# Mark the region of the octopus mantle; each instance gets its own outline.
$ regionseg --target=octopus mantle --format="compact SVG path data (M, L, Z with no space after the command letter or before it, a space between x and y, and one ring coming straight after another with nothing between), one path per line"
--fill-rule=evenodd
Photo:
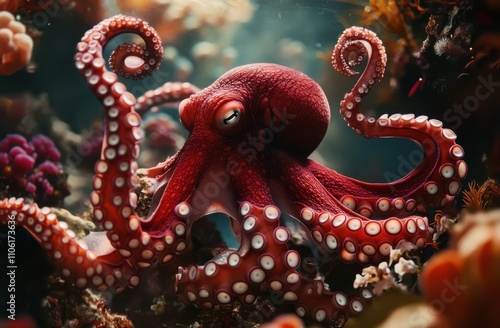
M427 218L419 215L429 208L450 208L467 170L462 148L455 143L456 135L439 121L409 114L382 115L379 119L364 116L359 109L360 101L383 76L386 63L385 49L374 33L359 27L347 28L339 39L332 56L333 66L342 73L350 76L356 74L351 68L367 58L366 67L353 88L342 100L340 112L349 126L357 133L367 138L387 137L408 138L420 144L425 154L424 160L407 176L392 183L367 183L344 176L307 158L322 140L331 118L327 98L317 83L302 73L274 64L253 64L235 68L201 91L186 83L168 83L136 100L118 80L117 73L132 78L141 78L152 73L162 61L162 45L157 33L145 22L132 17L116 16L102 22L86 33L77 47L76 66L102 105L105 115L105 135L101 159L96 164L91 197L94 219L104 226L105 232L96 232L80 240L47 208L40 209L36 204L24 204L22 199L6 199L0 202L0 218L3 223L11 220L29 230L60 268L60 274L79 288L120 289L139 285L141 272L156 263L167 264L190 248L190 228L194 221L208 213L223 212L239 224L241 244L238 250L231 250L201 266L195 265L180 270L176 277L178 293L183 302L209 309L215 306L231 306L235 301L251 305L258 295L274 292L281 293L283 302L293 304L297 314L317 322L339 323L361 311L374 296L368 287L350 295L329 289L322 278L312 279L303 274L300 254L290 247L290 231L279 223L282 212L291 215L307 229L320 250L329 256L337 256L345 263L376 263L388 258L391 248L403 239L423 248L430 239ZM148 218L141 218L134 211L138 196L131 191L136 184L138 141L142 138L140 112L164 102L181 100L179 111L181 121L190 134L184 146L175 156L145 172L159 183ZM128 44L118 47L110 57L111 72L106 67L101 51L109 40L120 33L136 33L145 40L145 48Z

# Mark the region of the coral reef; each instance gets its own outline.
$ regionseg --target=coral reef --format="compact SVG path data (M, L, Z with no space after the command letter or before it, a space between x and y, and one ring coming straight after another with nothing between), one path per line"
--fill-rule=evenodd
M340 0L333 2L242 0L158 0L138 1L0 0L0 118L0 176L0 245L14 220L19 260L18 325L30 327L133 327L260 327L433 328L494 327L499 287L500 166L499 100L500 72L500 6L493 0L424 1ZM398 148L361 146L365 161L348 157L353 145L341 129L369 138L407 139L418 144L408 156ZM363 66L352 89L344 97L344 82L316 56L327 62L339 27L355 24L376 30L376 34L357 26L344 31L331 57L335 68L347 76L357 75L352 66ZM117 15L89 30L78 44L74 61L84 80L73 79L72 46L91 25L117 12L146 19ZM348 125L338 124L327 106L341 99L340 116ZM331 120L330 140L314 153ZM103 123L96 120L99 104L104 110ZM464 179L469 188L459 194ZM110 66L103 60L111 51ZM376 174L386 169L382 181ZM240 65L252 62L281 63ZM383 79L386 63L389 77Z
M105 110L103 147L92 185L94 190L90 198L95 220L105 231L92 232L78 241L68 224L59 221L50 209L24 203L23 199L10 198L0 202L0 216L3 222L15 212L16 222L42 241L42 245L57 262L62 276L80 288L92 287L102 291L109 289L120 291L140 284L143 271L158 262L165 264L175 260L192 246L192 225L207 214L224 213L240 224L235 229L242 240L238 250L224 249L203 265L192 263L175 274L177 291L183 303L221 311L220 320L234 320L234 315L228 316L238 304L262 309L271 308L274 313L292 308L304 320L342 326L348 317L358 315L374 297L369 283L352 295L330 287L321 276L311 277L301 267L301 254L288 246L291 231L280 225L279 219L285 211L302 223L312 235L314 244L328 254L336 254L343 262L340 268L359 263L380 263L391 255L390 250L403 239L422 249L430 239L427 219L420 214L431 208L449 210L467 172L462 148L455 143L456 135L436 120L399 114L377 118L364 116L358 107L361 100L383 76L386 63L386 54L381 42L373 32L357 27L347 29L340 38L332 56L333 66L345 75L354 76L352 68L367 58L367 67L351 91L343 99L340 113L355 132L366 137L402 137L417 141L424 148L426 159L407 176L391 184L370 184L344 176L307 158L324 137L330 116L328 102L321 88L311 79L298 71L274 64L256 64L239 67L226 73L210 86L200 91L185 83L179 85L180 95L191 95L179 104L180 120L190 134L181 150L171 158L144 172L152 182L152 195L147 219L141 218L135 210L139 196L132 191L137 181L138 143L142 136L141 119L134 109L155 105L177 94L163 87L137 100L118 79L117 73L130 78L143 78L156 70L162 58L161 40L153 28L140 19L119 15L100 23L86 33L78 45L75 63ZM110 66L115 72L107 71L101 51L113 36L133 32L144 38L145 48L135 45L121 45L110 55ZM417 271L414 260L401 257L394 264L395 273L400 277ZM281 301L263 303L259 300L276 293L282 294ZM37 139L33 147L46 150L51 147ZM249 135L250 153L239 150ZM272 177L279 185L279 193L270 181ZM355 60L349 60L350 53L356 53Z

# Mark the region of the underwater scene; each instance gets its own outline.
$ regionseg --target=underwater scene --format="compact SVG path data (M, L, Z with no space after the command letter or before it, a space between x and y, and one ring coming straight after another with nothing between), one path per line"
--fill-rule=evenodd
M500 2L491 0L91 0L0 0L0 305L0 328L242 327L287 328L311 327L444 328L498 327L500 303Z

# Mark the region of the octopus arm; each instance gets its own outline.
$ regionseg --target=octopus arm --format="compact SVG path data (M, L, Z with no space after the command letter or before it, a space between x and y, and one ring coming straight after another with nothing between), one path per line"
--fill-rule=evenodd
M135 275L135 270L102 235L97 237L93 236L77 240L73 231L69 229L66 222L59 221L54 213L47 207L40 208L35 204L25 204L22 198L0 200L0 223L5 224L12 220L17 225L23 226L41 245L58 266L63 277L72 280L77 287L84 288L91 286L102 291L112 287L119 291L129 284L139 283L139 278ZM109 246L104 248L102 243Z
M180 269L176 277L179 296L185 304L194 304L205 309L210 309L216 306L229 307L237 300L243 304L253 304L257 296L269 288L281 296L280 301L295 304L295 312L302 317L307 316L318 322L345 322L349 316L356 315L374 298L370 288L365 288L349 296L341 292L330 291L322 279L313 280L305 278L299 273L300 255L294 250L289 250L287 244L290 237L288 230L279 225L280 211L274 204L263 207L255 206L247 202L241 202L237 219L242 222L242 245L248 245L248 251L243 252L244 246L237 251L230 251L217 260L212 260L201 266L192 265L184 269Z
M141 116L154 106L171 105L176 105L181 101L200 91L198 87L186 82L167 82L157 89L148 91L138 98L135 107L135 109Z
M377 119L373 117L367 117L360 112L359 102L383 76L387 59L383 45L374 32L358 27L353 27L344 31L335 48L332 57L333 66L343 74L351 76L357 73L350 68L361 63L364 58L368 58L367 66L351 91L342 99L340 112L349 126L357 133L367 138L393 137L413 140L421 146L424 154L422 162L407 175L391 183L367 183L346 177L312 161L308 162L307 166L332 194L349 208L367 217L383 217L389 214L398 215L412 214L416 210L424 212L431 206L435 208L445 208L451 206L454 196L460 191L461 181L466 175L467 167L463 159L463 149L455 143L456 136L454 132L443 127L442 122L423 116L416 117L412 114L403 114L383 115Z
M390 247L395 248L398 242L403 239L411 242L422 248L430 239L427 218L413 215L402 217L387 215L376 221L368 218L352 210L332 195L305 165L295 160L285 153L278 151L271 165L276 168L275 173L279 178L282 186L288 191L290 201L293 205L290 214L304 224L311 232L311 236L316 243L328 251L338 253L344 262L376 263L386 258L389 254Z

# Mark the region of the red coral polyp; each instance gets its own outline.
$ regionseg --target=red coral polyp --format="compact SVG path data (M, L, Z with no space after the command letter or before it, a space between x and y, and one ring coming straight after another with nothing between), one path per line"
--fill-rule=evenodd
M27 154L26 153L16 152L15 156L13 156L9 153L12 157L11 164L12 162L11 168L12 166L12 173L19 176L25 175L34 168L35 160L34 158Z
M20 196L33 198L35 201L43 203L47 205L52 205L56 203L68 194L65 175L60 162L61 154L50 139L42 135L35 135L29 143L23 136L15 134L9 134L0 143L0 186L3 192L8 196Z
M48 138L42 135L37 135L32 138L31 143L39 157L39 161L45 160L49 160L54 162L58 162L61 158L61 154L55 147L53 142Z

